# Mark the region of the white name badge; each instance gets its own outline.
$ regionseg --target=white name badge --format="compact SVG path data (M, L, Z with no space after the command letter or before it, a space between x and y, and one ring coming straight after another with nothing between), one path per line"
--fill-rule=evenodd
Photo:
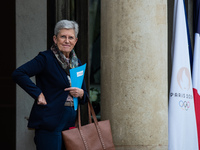
M77 77L79 77L83 75L83 70L78 72L77 73Z

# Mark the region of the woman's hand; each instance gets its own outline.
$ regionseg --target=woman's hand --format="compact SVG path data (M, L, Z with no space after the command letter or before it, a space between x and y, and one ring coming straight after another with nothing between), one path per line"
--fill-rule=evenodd
M45 98L42 92L38 97L37 104L40 105L46 105L47 103Z
M71 88L65 88L64 91L70 91L68 92L72 95L70 96L82 98L84 94L84 93L83 89L78 88L74 87L69 87Z

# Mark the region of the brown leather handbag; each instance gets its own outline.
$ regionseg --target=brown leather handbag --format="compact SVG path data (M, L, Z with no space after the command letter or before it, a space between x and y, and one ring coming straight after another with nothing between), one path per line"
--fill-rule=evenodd
M88 102L88 108L89 120L89 124L82 126L81 125L80 108L80 104L78 107L78 127L73 129L62 131L62 134L65 146L67 150L115 150L112 137L111 128L109 120L101 121L98 122L93 108L90 102ZM92 124L91 113L94 121Z

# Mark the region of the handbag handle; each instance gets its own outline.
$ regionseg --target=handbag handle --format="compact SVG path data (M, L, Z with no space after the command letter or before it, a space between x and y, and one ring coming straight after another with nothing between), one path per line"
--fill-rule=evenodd
M91 113L91 109L89 103L88 104L88 117L89 123L92 123ZM91 101L89 99L88 97L88 101Z
M88 119L89 119L89 123L92 123L92 118L91 118L91 110L90 110L90 106L88 102ZM78 116L77 117L75 122L75 127L78 128L79 124L78 122L80 122L81 123L81 119L80 119L80 121L79 121ZM80 104L78 104L78 113L80 112L80 109L79 106L80 106ZM87 96L87 100L90 101L88 96ZM80 114L77 115L82 116ZM80 117L81 118L81 117Z
M95 112L94 111L93 107L89 99L89 97L87 97L88 99L88 103L87 101L88 105L88 115L89 123L92 123L92 120L91 115L92 115L95 125L98 125L98 123ZM80 111L81 113L80 108L80 103L78 106L78 128L82 127L81 126L81 118Z
M87 95L88 101L88 112L89 122L92 123L91 115L92 115L94 122L95 126L97 130L98 135L101 142L101 144L104 150L105 149L106 149L103 139L100 128L99 127L95 112L94 111L92 104L91 104L88 96ZM84 140L84 136L81 130L81 122L80 107L80 103L78 106L78 128L80 132L82 138L84 142L86 149L88 149L87 143L85 139Z

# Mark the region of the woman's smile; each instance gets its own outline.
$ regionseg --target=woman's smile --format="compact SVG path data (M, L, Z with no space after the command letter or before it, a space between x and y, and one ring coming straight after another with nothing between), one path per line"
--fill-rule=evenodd
M54 38L54 43L57 44L58 49L68 58L70 53L74 47L78 39L75 37L75 33L74 29L61 29L56 37L54 34L53 40Z

